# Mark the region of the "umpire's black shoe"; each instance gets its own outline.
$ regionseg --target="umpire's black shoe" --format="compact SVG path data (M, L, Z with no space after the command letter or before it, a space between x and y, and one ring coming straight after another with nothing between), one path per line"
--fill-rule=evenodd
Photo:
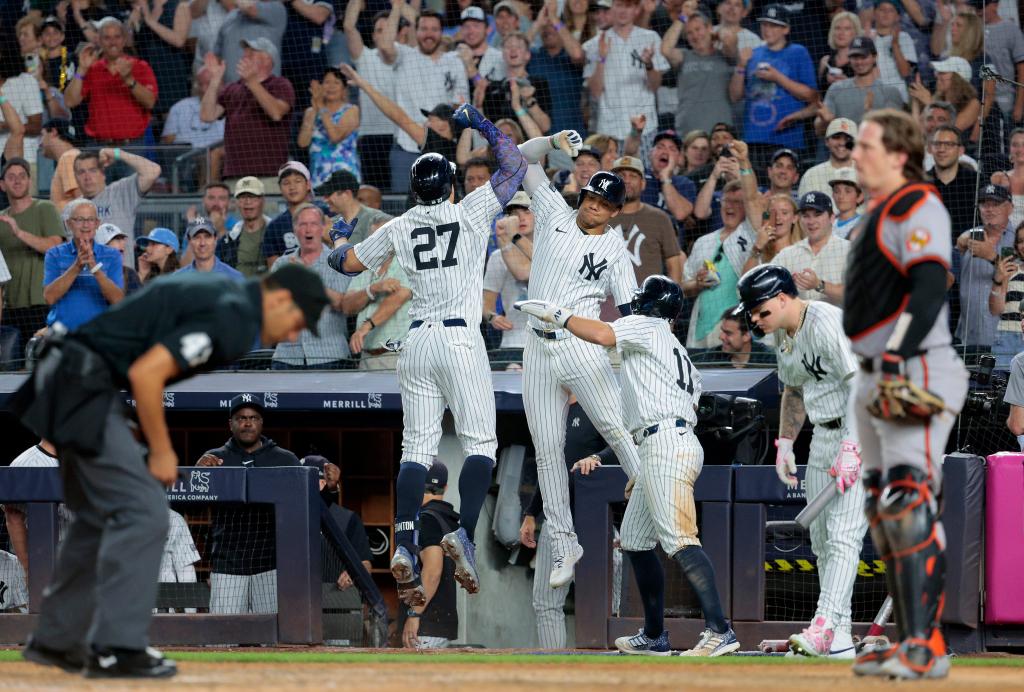
M162 653L152 648L141 650L115 649L94 652L90 657L85 668L85 677L94 678L164 678L174 676L177 672L176 663L163 657Z
M30 636L22 653L23 658L28 661L39 664L57 667L67 672L76 673L80 672L84 666L84 658L78 651L68 651L53 649L39 644Z

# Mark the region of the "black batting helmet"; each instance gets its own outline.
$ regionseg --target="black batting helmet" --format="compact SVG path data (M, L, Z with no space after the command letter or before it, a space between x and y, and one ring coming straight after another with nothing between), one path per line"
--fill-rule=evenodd
M449 198L455 179L455 166L446 159L443 155L435 153L428 153L417 158L410 169L411 188L418 205L434 205L444 202Z
M739 280L737 288L741 301L733 313L747 319L751 331L758 337L764 337L764 332L754 324L750 318L752 310L764 302L781 294L785 294L794 297L798 295L798 289L789 270L779 265L768 264L759 266L745 273Z
M680 286L665 275L651 275L644 280L641 286L635 289L630 306L631 312L635 314L666 319L674 319L682 308L683 296Z
M582 203L585 194L589 193L605 199L617 208L622 208L625 198L625 187L621 178L615 174L607 171L597 171L590 179L587 185L582 188L579 197L579 203Z

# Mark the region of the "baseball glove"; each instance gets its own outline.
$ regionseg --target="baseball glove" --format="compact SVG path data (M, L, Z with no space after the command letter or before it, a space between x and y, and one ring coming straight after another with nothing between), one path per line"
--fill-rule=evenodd
M877 418L890 421L911 423L928 421L932 417L945 409L945 403L940 397L931 392L920 387L902 375L887 375L878 381L874 397L867 407L870 414Z

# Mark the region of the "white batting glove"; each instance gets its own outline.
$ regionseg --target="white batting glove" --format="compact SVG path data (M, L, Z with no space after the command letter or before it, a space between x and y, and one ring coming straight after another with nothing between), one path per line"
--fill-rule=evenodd
M797 472L793 450L794 440L789 438L782 437L775 440L775 445L777 449L777 454L775 464L776 472L781 482L782 482L790 488L796 488L799 482L795 472Z
M860 475L861 463L859 444L845 439L841 444L840 450L831 467L829 472L836 480L836 488L841 494L856 483Z
M526 300L514 302L514 308L533 316L541 320L555 325L562 328L568 320L573 314L572 312L547 301L537 300Z
M583 140L580 134L574 130L564 130L552 136L552 149L560 149L572 158L576 158L583 144Z

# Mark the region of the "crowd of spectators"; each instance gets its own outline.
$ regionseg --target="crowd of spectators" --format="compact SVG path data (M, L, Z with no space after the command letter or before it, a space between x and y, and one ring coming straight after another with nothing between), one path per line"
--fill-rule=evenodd
M333 304L320 331L272 355L272 367L393 367L406 322L407 280L396 265L350 283L324 269L325 228L334 216L359 217L355 243L408 204L408 165L423 152L439 152L458 164L463 195L487 181L493 166L486 142L451 119L457 104L471 102L516 141L576 128L586 141L575 161L555 151L546 162L557 188L572 201L597 169L614 170L626 182L627 203L611 225L625 242L639 280L659 272L682 284L688 300L676 327L689 349L729 354L748 334L723 320L743 271L769 260L793 269L803 297L841 304L846 247L866 204L851 157L859 123L868 109L900 108L917 117L927 137L926 175L950 210L957 247L950 287L957 338L969 351L996 351L1002 369L1021 347L1018 280L1024 261L1013 235L1024 218L1024 129L1024 42L1016 4L1005 0L831 0L774 4L765 0L456 0L304 0L143 0L109 5L97 0L33 0L26 9L0 11L0 25L10 29L0 47L0 140L3 150L0 258L2 363L13 363L31 336L57 320L72 328L165 272L214 270L238 278L256 276L288 262L303 262L331 280ZM507 307L528 289L532 225L528 197L519 194L493 228L481 318L496 367L517 366L523 343L522 327ZM204 150L206 166L185 170L201 196L177 224L139 214L145 197L168 189L170 169L181 166L157 144ZM758 359L728 357L733 366Z

